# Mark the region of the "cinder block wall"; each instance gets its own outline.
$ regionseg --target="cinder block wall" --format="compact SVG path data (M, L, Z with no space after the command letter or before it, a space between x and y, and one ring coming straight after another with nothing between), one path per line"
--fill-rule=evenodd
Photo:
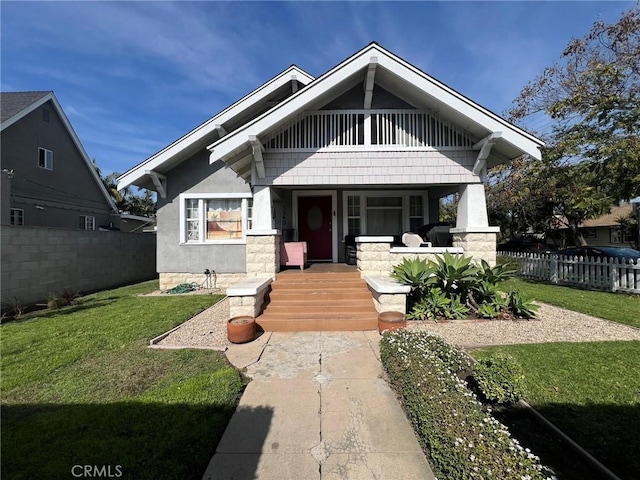
M2 302L14 301L14 296L24 305L45 301L50 293L59 292L65 288L74 291L87 292L156 278L156 238L154 234L90 231L54 228L22 226L18 227L2 226L1 235L1 292Z

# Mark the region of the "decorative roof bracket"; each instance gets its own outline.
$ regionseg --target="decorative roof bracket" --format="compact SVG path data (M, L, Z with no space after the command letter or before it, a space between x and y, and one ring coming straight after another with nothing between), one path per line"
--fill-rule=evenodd
M161 198L166 198L167 192L167 178L163 175L153 171L154 170L145 170L145 174L149 175Z
M227 132L222 125L223 124L216 124L215 123L214 128L217 132L220 139L221 138L226 135L227 135Z
M478 154L477 158L474 164L472 172L475 175L480 175L486 165L486 161L494 144L498 139L502 137L502 132L492 132L492 133L475 144L472 147L473 150L480 150Z
M375 75L376 69L378 62L378 57L373 55L370 59L365 80L364 88L365 92L364 99L364 109L369 109L371 108L375 79Z
M263 158L262 153L265 149L260 140L254 135L249 135L249 142L251 145L254 159L256 167L256 171L258 175L258 178L265 178L265 170Z

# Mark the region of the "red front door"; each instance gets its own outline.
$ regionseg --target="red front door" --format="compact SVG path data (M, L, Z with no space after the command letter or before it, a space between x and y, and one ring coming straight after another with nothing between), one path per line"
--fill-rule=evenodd
M307 241L307 258L311 261L332 261L332 196L305 196L303 197L298 197L298 219L299 241Z

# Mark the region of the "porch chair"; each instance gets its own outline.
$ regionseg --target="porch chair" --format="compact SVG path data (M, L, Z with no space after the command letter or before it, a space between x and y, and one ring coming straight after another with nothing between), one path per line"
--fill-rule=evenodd
M411 232L407 232L402 235L402 241L405 246L410 247L420 247L425 243L420 235Z
M302 271L307 261L307 242L282 242L280 248L280 264L283 266L299 266Z

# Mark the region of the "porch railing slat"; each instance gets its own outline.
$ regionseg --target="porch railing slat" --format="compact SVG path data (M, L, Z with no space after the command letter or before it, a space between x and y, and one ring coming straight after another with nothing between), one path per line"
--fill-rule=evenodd
M284 126L265 140L266 149L317 149L330 147L367 146L371 145L413 148L449 148L469 149L471 144L471 139L468 133L443 120L431 112L415 110L329 110L304 113ZM371 116L370 128L370 135L361 132L366 122L360 123L358 119Z

